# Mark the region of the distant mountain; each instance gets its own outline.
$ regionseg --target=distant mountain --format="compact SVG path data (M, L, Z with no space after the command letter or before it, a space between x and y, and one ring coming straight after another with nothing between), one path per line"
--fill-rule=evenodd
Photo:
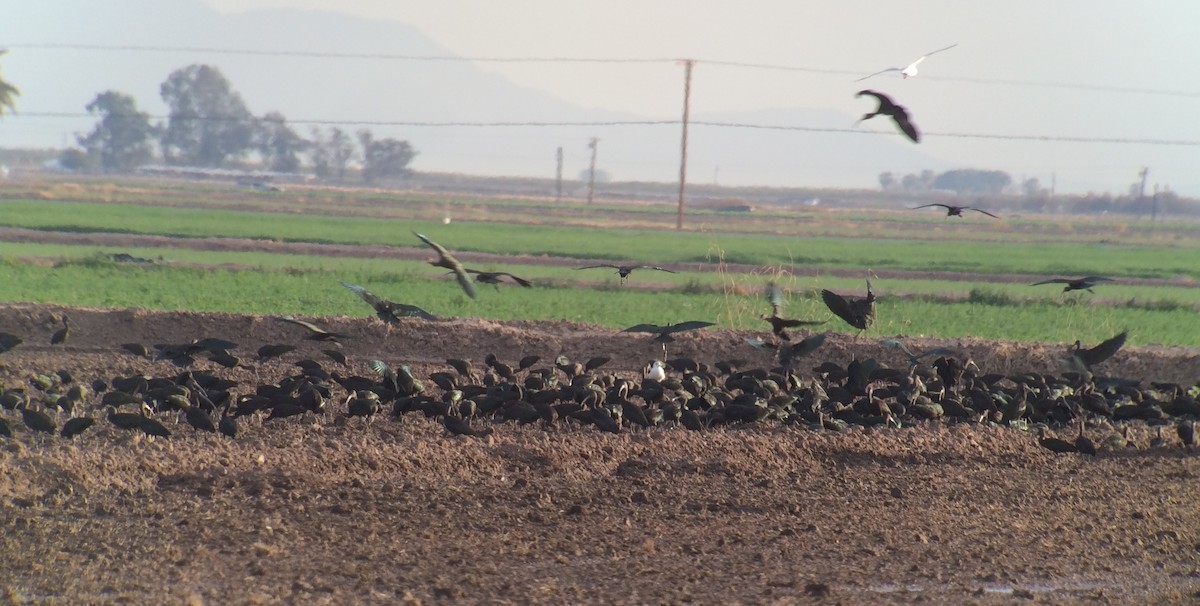
M516 176L554 176L556 147L565 150L565 177L574 179L588 164L587 140L599 137L597 165L617 180L670 181L678 180L681 130L679 124L533 127L424 126L394 123L449 122L615 122L644 120L639 116L580 107L533 88L520 86L471 62L388 59L388 55L444 57L452 53L403 23L367 20L333 13L296 10L263 10L223 16L198 0L53 0L17 3L0 23L0 41L17 47L4 58L5 77L22 88L17 108L30 112L80 112L97 93L112 89L133 95L143 109L153 114L166 113L157 89L171 71L197 62L218 66L256 115L280 110L305 137L315 122L333 122L347 132L369 127L376 135L408 139L420 153L412 166L418 170ZM875 187L880 171L902 173L949 167L901 138L797 130L695 126L690 128L689 181L746 185ZM73 144L75 133L87 132L95 121L16 115L0 123L0 145L41 147ZM783 108L775 110L693 116L693 120L786 127L847 128L857 116L824 110ZM235 54L205 51L100 51L19 47L37 42L261 51L265 54ZM862 130L891 130L891 125L877 119ZM280 50L304 50L300 57L268 54ZM330 53L363 55L355 58L322 57Z

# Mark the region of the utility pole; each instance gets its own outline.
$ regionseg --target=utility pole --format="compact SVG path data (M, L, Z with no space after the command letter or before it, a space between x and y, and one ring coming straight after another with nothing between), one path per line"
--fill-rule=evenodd
M562 198L563 176L563 172L564 154L563 149L560 145L557 149L556 156L557 163L556 168L556 203L561 202Z
M1137 216L1139 220L1145 208L1145 193L1149 169L1148 167L1143 167L1143 169L1138 173L1140 178L1139 190L1137 206ZM1153 215L1151 219L1153 222Z
M594 196L595 176L596 159L598 143L598 138L592 137L588 145L591 151L591 156L589 168L589 176L587 196L587 202L589 205L593 203Z
M1153 224L1156 220L1159 208L1159 186L1156 182L1154 189L1152 201L1151 217L1151 221Z
M680 177L677 216L677 230L682 230L685 198L689 116L692 73L695 61L689 59L684 61L685 71L685 79L682 124L681 151Z

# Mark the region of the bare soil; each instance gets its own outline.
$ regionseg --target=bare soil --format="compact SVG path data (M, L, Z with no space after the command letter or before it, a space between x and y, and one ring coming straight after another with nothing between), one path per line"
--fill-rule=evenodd
M14 411L0 410L15 434L0 441L0 601L41 604L752 603L1008 604L1013 602L1127 604L1197 603L1200 598L1200 452L1183 448L1171 433L1165 447L1149 448L1152 428L1133 423L1130 435L1139 449L1103 447L1098 457L1052 454L1028 432L994 425L927 423L897 428L819 432L770 422L694 433L672 426L613 435L561 423L550 429L499 422L486 440L451 436L436 422L411 413L399 420L382 414L371 423L332 414L244 424L235 440L167 422L174 435L162 440L117 430L102 419L74 441L29 432ZM255 316L0 305L0 330L20 336L25 343L0 355L0 382L27 387L30 374L67 370L82 383L139 373L173 377L180 368L128 354L119 343L178 343L211 336L240 342L244 367L213 370L240 383L239 394L294 372L296 359L315 358L336 369L296 327ZM368 375L367 359L409 364L418 376L449 368L444 359L461 356L479 367L490 352L511 363L525 355L613 358L602 370L632 376L662 349L644 336L566 322L411 321L388 330L374 318L322 318L323 327L347 334L348 373ZM1198 351L1179 348L1126 348L1102 366L1108 375L1194 384L1200 376ZM1010 342L912 341L917 348L948 346L971 356L984 372L1057 372L1057 350ZM688 356L707 363L738 358L744 367L769 364L768 357L741 342L750 332L710 330L679 337L667 357ZM905 361L872 341L833 334L811 362L874 358L899 368ZM264 343L297 343L297 352L259 364L251 353ZM66 345L47 344L63 313L73 320ZM1095 425L1088 430L1100 444L1114 429Z

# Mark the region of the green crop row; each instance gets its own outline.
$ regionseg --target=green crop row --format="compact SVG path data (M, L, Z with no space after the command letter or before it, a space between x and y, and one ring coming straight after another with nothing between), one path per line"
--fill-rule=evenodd
M1021 273L1056 275L1103 275L1147 278L1200 277L1195 248L1185 247L1120 245L1100 243L1008 243L850 238L798 238L773 235L647 231L624 231L574 227L458 222L447 225L425 221L391 220L362 217L344 217L94 203L9 200L0 202L0 225L54 231L83 232L101 231L193 237L234 237L292 241L420 247L420 243L410 232L420 230L453 250L519 255L535 255L608 260L631 259L661 263L733 263L765 266L794 264L818 267L960 272L972 274Z

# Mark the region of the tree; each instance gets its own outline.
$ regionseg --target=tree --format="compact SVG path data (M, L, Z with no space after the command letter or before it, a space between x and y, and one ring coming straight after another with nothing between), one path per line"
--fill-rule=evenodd
M896 184L895 176L890 172L883 172L878 176L878 181L882 190L887 191L893 188Z
M357 132L362 150L363 164L362 174L365 181L371 184L382 177L399 176L406 174L408 164L412 161L416 153L408 142L390 138L376 140L368 129Z
M0 76L0 116L4 116L4 108L8 107L8 112L17 113L17 104L16 97L20 96L20 89L8 83L4 76ZM0 49L0 57L9 51L4 49Z
M0 75L0 116L2 116L6 107L15 114L15 97L20 95L19 89L3 79L2 75ZM8 51L0 49L0 57Z
M196 64L172 72L160 87L161 96L169 108L169 121L161 140L163 155L168 163L218 167L224 165L229 158L243 156L251 149L255 120L238 94L232 91L229 83L216 67Z
M336 127L330 128L328 138L322 136L320 130L314 127L312 131L312 143L310 147L310 158L314 167L314 171L318 177L327 178L336 175L338 180L344 180L349 162L357 155L353 140L347 133Z
M936 189L952 191L959 193L987 193L996 194L1000 193L1011 184L1011 176L1002 171L986 171L970 169L961 169L948 171L937 176L933 184Z
M1021 188L1023 193L1026 197L1034 197L1043 195L1047 192L1041 187L1040 180L1034 176L1033 178L1029 178L1022 182Z
M286 119L279 111L267 112L259 122L255 134L255 147L261 156L265 165L272 171L285 172L296 172L300 167L299 155L309 146L309 142L302 138L288 126Z
M102 116L89 135L76 137L78 142L94 160L95 164L105 170L128 170L145 163L151 159L153 154L152 141L158 130L150 123L149 115L138 110L135 99L128 95L110 90L100 94L86 106L87 112Z

